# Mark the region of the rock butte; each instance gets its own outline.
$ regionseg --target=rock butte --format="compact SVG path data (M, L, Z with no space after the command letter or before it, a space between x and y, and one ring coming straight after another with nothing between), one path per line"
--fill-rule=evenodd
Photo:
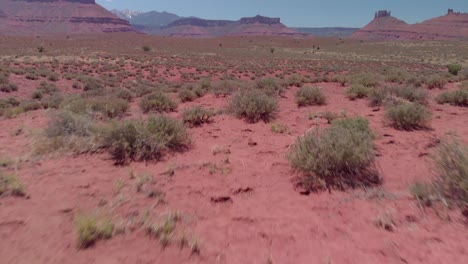
M68 34L87 34L107 32L129 32L134 31L127 21L119 18L91 0L0 0L0 34L9 35L45 35Z
M409 24L392 16L391 17L391 12L384 10L376 12L373 21L358 31L353 34L350 38L376 40L451 40L468 39L468 13L463 13L455 12L451 9L449 9L446 15L434 18L415 24Z
M177 20L164 27L161 33L163 35L181 37L203 37L232 36L283 36L300 37L309 36L306 34L297 32L281 23L280 18L271 18L258 15L254 17L245 17L237 21L223 20L209 20L197 18L186 18Z

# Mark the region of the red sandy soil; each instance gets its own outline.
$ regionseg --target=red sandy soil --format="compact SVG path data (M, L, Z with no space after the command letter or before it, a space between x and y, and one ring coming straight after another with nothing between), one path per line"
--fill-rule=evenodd
M430 107L434 115L431 131L403 132L384 126L382 110L370 108L366 100L350 101L344 96L344 88L336 84L322 82L321 86L328 98L327 106L298 108L294 102L294 94L297 88L290 88L280 102L280 113L277 122L285 124L290 128L290 134L273 134L268 123L251 124L227 115L215 116L214 123L190 130L194 145L188 152L173 155L158 163L134 163L127 167L114 166L108 154L84 155L60 155L40 160L30 159L18 167L16 173L25 185L29 199L8 197L0 199L0 263L184 263L270 263L351 263L468 263L468 240L466 223L458 211L446 212L442 208L438 217L433 209L426 209L423 214L407 189L416 180L428 181L432 179L428 154L432 152L434 139L443 137L446 132L454 131L466 142L468 138L468 109L431 103ZM308 113L344 110L350 116L365 116L377 134L378 164L385 179L381 191L320 192L302 196L294 187L295 176L285 157L289 147L298 136L313 128L326 126L326 120L308 120ZM191 256L188 249L181 250L177 245L170 245L165 249L139 229L132 233L118 235L107 241L98 241L96 245L86 250L77 250L72 217L78 213L96 209L101 201L116 205L111 212L123 218L128 218L148 208L153 216L173 211L182 213L188 231L200 240L202 254ZM48 114L44 111L34 111L1 122L0 137L0 156L27 157L31 150L33 132L38 131L47 124ZM152 173L156 188L166 193L166 205L155 205L155 200L134 192L134 182L129 175L130 170L140 173ZM212 148L217 145L229 149L230 173L212 173L199 165L208 162L222 163L226 155L212 155ZM194 102L183 104L174 115L179 118L183 109L193 105L220 108L226 105L228 99L208 95ZM391 213L396 226L393 233L378 227L373 222L383 213ZM125 197L123 203L113 191L114 185L119 178L127 184L122 191ZM228 195L233 202L213 203L210 199ZM178 166L173 176L162 175L172 163ZM24 127L24 133L18 136L11 135L18 127ZM130 115L136 117L141 115L135 104ZM432 97L441 91L433 90Z

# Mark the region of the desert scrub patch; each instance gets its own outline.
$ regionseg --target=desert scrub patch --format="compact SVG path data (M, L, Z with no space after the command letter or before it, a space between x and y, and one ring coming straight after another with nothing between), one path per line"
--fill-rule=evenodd
M248 90L246 91L242 91L238 93L231 99L229 107L229 111L239 118L245 119L246 121L251 123L255 123L260 121L269 122L275 118L277 114L278 110L278 104L276 98L272 97L261 91L257 90Z
M103 96L89 97L85 98L78 96L69 96L62 101L61 106L62 109L78 114L85 114L89 115L93 117L98 117L111 118L123 117L128 110L129 104L127 100L119 98L112 96Z
M380 183L381 179L375 164L374 135L369 126L367 119L361 118L349 118L335 121L331 125L320 133L318 130L310 132L297 139L290 151L288 156L291 167L304 175L302 183L305 188L312 190L325 187L329 189L334 188L341 189L375 185Z
M100 126L96 125L89 116L85 115L77 114L67 111L61 111L53 114L43 134L36 139L33 146L33 154L40 156L61 150L68 150L77 153L93 152L99 150L102 146L101 139L103 132Z
M182 103L183 102L190 102L196 99L197 97L197 95L191 90L186 88L186 89L181 90L178 95L178 96Z
M454 205L459 207L463 210L468 210L468 146L459 139L455 137L448 137L450 138L443 139L437 148L435 155L432 157L435 165L434 170L437 176L437 178L434 185L436 189L445 200Z
M9 196L7 195L15 196L19 196L21 197L26 195L24 188L24 186L21 182L16 175L8 175L0 171L0 197L3 196Z
M194 107L183 110L183 122L187 124L192 127L195 127L200 126L203 124L212 122L212 118L215 114L215 111L211 109L206 109L199 106Z
M451 74L456 76L462 69L462 66L459 64L451 64L447 65L448 72Z
M422 104L427 104L427 98L428 96L426 91L420 88L409 86L404 86L402 87L398 87L388 88L390 94L404 99L410 102L412 102Z
M289 76L287 80L284 81L283 86L288 87L292 86L295 87L302 87L305 81L303 76L296 74L292 74L294 75Z
M101 217L94 213L90 214L85 214L77 215L74 220L74 227L77 234L77 246L81 249L85 249L89 247L94 245L98 240L102 240L109 239L113 236L114 229L114 225L109 217Z
M306 86L301 88L296 92L295 96L296 102L299 107L306 106L320 105L324 105L326 102L326 98L324 94L319 87L312 87Z
M139 120L130 120L119 123L114 123L107 133L104 140L104 144L114 160L116 164L125 164L131 161L139 161L158 160L168 152L173 151L180 151L189 147L190 143L189 136L184 125L176 119L164 116L149 117L147 121Z
M370 88L376 87L379 83L379 81L377 77L375 75L371 74L359 74L351 76L351 82L352 84L361 85L365 87Z
M435 101L439 104L449 104L455 106L459 106L468 107L468 89L462 89L448 92L444 92L438 95L435 99Z
M385 71L385 80L386 82L402 84L406 82L409 76L408 72L407 71L402 69L393 68Z
M429 78L426 83L427 87L430 89L439 88L437 89L442 89L448 81L447 80L444 76L440 75L434 75L430 77Z
M385 88L376 88L371 90L368 96L369 104L371 107L382 106L390 95L390 92Z
M288 132L289 130L289 129L286 125L274 122L270 124L271 131L274 133L283 134Z
M170 112L175 111L177 107L177 103L173 101L173 100L163 93L161 92L156 92L144 96L140 101L140 107L144 113L155 112Z
M276 79L271 77L266 77L268 78L263 78L256 81L255 86L257 89L261 90L270 95L282 95L284 92L284 88Z
M359 99L368 97L369 94L371 90L370 88L360 84L352 84L351 87L346 90L346 96L351 100Z
M431 117L431 113L427 108L420 104L416 103L396 103L398 104L388 106L385 113L385 121L392 127L399 130L404 130L408 131L415 130L428 129Z

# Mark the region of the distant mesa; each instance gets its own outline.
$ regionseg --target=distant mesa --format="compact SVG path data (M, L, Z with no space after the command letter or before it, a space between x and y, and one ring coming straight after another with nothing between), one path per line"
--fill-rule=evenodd
M413 24L409 24L392 16L391 12L386 10L382 10L375 13L374 18L369 24L352 34L350 38L373 40L461 40L468 39L468 13L455 12L453 9L448 9L447 14L443 16L438 17L427 20L420 23Z
M129 22L116 16L94 2L96 0L0 0L0 34L5 35L47 35L70 34L88 34L114 32L135 32Z
M183 18L170 23L161 29L160 35L182 37L199 37L204 38L208 37L231 36L278 36L303 37L310 36L306 33L301 33L282 24L280 18L271 18L258 15L254 17L244 17L237 21L225 20L210 20L198 18Z

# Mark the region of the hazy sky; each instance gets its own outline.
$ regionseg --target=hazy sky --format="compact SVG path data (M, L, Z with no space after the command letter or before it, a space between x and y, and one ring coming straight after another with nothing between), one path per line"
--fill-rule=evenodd
M209 19L227 19L236 20L242 17L260 14L265 16L280 17L286 26L303 26L318 27L331 26L362 27L372 19L375 11L384 9L392 11L392 15L410 23L420 22L429 18L446 14L448 8L456 9L454 11L468 12L468 0L327 0L323 1L319 0L97 0L97 2L108 9L124 9L146 11L154 10L171 12L181 16L194 16Z

